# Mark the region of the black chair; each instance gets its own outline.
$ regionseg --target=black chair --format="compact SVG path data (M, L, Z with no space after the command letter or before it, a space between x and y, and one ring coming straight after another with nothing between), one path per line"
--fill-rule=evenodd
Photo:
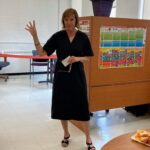
M49 82L53 83L53 79L55 70L55 67L57 59L50 59L49 69L50 77Z
M0 69L1 71L3 67L7 67L10 63L6 61L0 61ZM8 78L8 75L0 75L0 78L4 79L6 82Z
M31 75L34 74L35 74L34 69L34 67L41 67L45 66L47 68L46 71L47 75L47 79L44 81L39 81L39 83L48 82L49 80L49 59L30 59L30 78L31 80ZM34 56L38 56L38 54L36 50L32 50L32 55Z

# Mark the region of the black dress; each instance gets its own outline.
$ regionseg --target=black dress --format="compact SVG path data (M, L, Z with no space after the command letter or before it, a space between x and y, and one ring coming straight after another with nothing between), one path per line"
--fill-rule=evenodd
M66 31L62 30L54 34L46 43L43 47L43 48L47 53L48 56L51 55L56 49L57 59L54 76L53 90L52 97L52 118L54 119L67 120L72 120L87 121L90 119L89 114L88 102L87 93L87 89L86 80L85 76L84 69L82 62L76 62L71 65L73 66L70 66L64 67L60 60L62 60L68 56L77 56L81 57L86 56L93 56L93 54L91 46L88 38L86 34L78 30L72 42L69 41L69 38ZM71 69L70 73L69 69Z

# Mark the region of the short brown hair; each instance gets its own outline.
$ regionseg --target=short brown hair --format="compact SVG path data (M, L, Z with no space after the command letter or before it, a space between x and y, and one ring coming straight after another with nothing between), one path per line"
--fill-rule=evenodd
M62 16L62 21L61 19L63 27L64 28L65 27L64 22L64 18L65 18L71 15L74 15L75 17L76 22L75 23L75 27L79 28L79 18L78 14L76 10L72 8L69 8L65 10Z

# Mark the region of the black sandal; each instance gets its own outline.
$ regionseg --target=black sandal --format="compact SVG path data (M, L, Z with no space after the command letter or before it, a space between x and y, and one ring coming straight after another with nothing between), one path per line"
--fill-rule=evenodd
M67 147L69 145L69 141L70 135L68 137L64 137L64 138L61 142L62 147Z
M88 147L88 150L95 150L97 149L93 146L92 142L90 143L86 143Z

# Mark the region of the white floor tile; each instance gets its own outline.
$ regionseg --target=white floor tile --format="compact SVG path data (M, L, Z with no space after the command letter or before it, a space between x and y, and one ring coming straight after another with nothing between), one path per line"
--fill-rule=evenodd
M60 124L58 120L52 120L50 117L51 108L51 104L52 84L48 84L44 83L40 84L37 82L40 80L37 76L30 80L28 76L13 76L6 82L0 81L0 138L0 150L63 150L86 150L85 138L83 132L78 129L73 125L69 122L69 127L71 135L71 142L68 148L62 148L60 143L63 136L63 132ZM91 119L91 134L93 142L98 150L108 141L113 138L119 135L129 132L134 131L138 129L149 128L150 117L148 115L140 117L136 117L121 108L110 110L109 114L105 115L105 111L100 111L95 113Z

